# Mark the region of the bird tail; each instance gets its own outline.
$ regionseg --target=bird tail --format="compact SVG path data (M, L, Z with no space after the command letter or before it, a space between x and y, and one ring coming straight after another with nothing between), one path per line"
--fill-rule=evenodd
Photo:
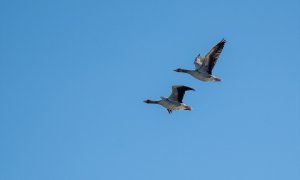
M215 77L214 80L216 82L221 82L223 80L217 77Z

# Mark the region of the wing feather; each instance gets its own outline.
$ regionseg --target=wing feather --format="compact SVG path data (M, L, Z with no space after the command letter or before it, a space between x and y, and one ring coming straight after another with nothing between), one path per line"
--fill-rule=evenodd
M212 74L212 71L222 51L226 42L225 38L224 40L223 38L219 43L212 48L209 53L205 56L203 66L205 66L206 69L209 74Z
M193 90L194 92L194 89L186 86L172 86L172 92L168 99L172 100L173 101L177 101L181 103L182 103L183 98L185 93L185 91Z
M200 54L197 54L199 55L195 58L194 62L195 66L196 69L200 69L202 67L204 60L203 56L202 58Z

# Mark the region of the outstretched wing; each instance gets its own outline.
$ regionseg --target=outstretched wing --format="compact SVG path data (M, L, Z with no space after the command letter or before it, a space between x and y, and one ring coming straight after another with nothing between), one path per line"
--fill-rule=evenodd
M204 60L204 64L203 64L209 74L212 74L212 70L214 67L223 49L226 42L225 38L224 40L223 38L217 45L215 45L205 57Z
M172 86L172 92L168 99L173 101L177 101L181 103L185 93L185 91L192 90L194 91L194 89L186 86Z
M200 54L198 54L198 55L195 59L194 61L195 67L197 70L200 69L203 64L204 60L203 56L202 58Z

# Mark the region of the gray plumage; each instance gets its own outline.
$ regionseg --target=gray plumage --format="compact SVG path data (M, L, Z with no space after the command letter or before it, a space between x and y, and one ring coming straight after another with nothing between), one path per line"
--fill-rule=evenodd
M174 71L179 72L180 72L189 74L195 78L205 82L217 82L221 81L221 79L212 75L212 71L216 63L219 58L222 51L225 45L226 41L227 40L222 39L218 44L213 47L207 55L203 58L200 54L196 57L194 62L195 66L195 70L188 70L179 68Z
M172 111L179 110L189 110L193 109L182 102L182 101L185 94L185 91L193 90L194 92L194 89L186 86L172 86L172 91L171 95L167 98L163 97L161 97L161 100L157 101L149 100L149 99L144 101L145 103L150 104L158 104L164 107L168 110L169 113L172 113Z

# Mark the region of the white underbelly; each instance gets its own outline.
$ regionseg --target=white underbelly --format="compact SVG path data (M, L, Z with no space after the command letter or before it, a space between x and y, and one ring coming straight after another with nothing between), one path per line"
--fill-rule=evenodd
M167 100L163 100L165 101L161 101L160 105L168 109L173 110L179 110L183 108L183 107L179 102L175 102Z
M211 75L207 73L202 73L195 71L191 73L192 76L199 80L207 82L213 81L213 79Z

